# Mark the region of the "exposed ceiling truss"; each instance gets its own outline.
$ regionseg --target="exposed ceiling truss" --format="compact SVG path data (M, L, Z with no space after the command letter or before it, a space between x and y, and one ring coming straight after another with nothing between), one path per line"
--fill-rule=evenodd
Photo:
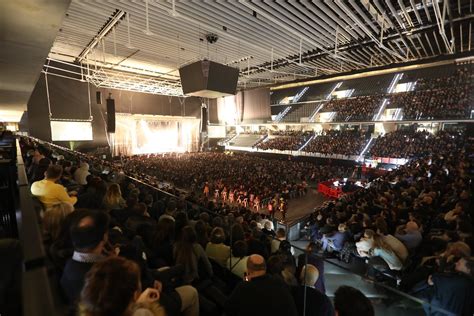
M84 68L94 68L95 75L85 79L93 83L115 82L116 86L121 79L117 73L126 72L125 76L156 77L151 81L173 86L170 90L175 92L179 81L177 70L182 65L205 58L240 68L239 87L245 88L284 82L324 75L423 59L444 54L454 54L472 51L472 25L474 21L473 0L375 0L345 1L225 0L177 1L171 0L89 1L73 0L61 30L50 52L50 57L69 62L77 61ZM216 43L208 43L205 36L210 33L216 34L219 38ZM144 85L148 81L139 79Z

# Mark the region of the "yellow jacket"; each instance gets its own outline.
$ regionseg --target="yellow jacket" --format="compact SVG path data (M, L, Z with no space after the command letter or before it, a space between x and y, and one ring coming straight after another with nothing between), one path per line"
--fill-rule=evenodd
M47 209L51 206L60 202L64 202L69 203L73 205L77 202L77 197L73 196L69 196L64 186L57 184L52 181L45 179L38 181L34 182L31 187L31 193L39 199Z

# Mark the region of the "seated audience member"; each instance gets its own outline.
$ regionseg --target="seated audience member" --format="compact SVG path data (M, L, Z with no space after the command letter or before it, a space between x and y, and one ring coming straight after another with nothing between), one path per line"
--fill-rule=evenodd
M374 237L375 233L374 231L370 229L365 229L364 234L358 242L356 242L356 248L357 254L361 257L369 257L369 253L372 248L373 248L374 242Z
M316 284L320 274L316 267L310 264L308 264L302 268L300 275L300 285L293 289L293 296L295 301L299 316L307 315L316 316L334 316L334 310L331 301L327 296L316 289L314 285ZM305 290L306 292L306 307L305 304ZM302 312L306 308L306 313Z
M43 159L39 160L38 165L35 167L34 172L31 178L30 180L29 178L30 183L31 183L42 180L44 177L44 175L47 170L52 163L50 159L48 158L41 158Z
M175 216L177 209L177 204L175 200L170 200L167 205L166 208L165 213L159 217L159 221L160 220L163 218L167 218L171 220L175 221Z
M174 235L175 222L169 219L165 218L157 222L157 227L155 233L153 237L153 244L151 248L153 253L158 259L162 261L161 266L170 266L174 263L173 254L173 245L175 236Z
M413 251L415 249L421 244L422 240L422 236L419 230L418 224L417 223L413 221L409 221L404 227L400 227L397 231L395 235L396 238L403 242L406 247L407 247L409 251Z
M281 228L278 228L276 232L276 239L272 239L271 244L271 254L272 254L278 251L280 247L280 242L284 240L286 240L286 233L285 229ZM293 250L292 248L292 252L293 254Z
M88 184L85 192L78 196L78 202L76 206L79 208L102 209L103 207L103 200L107 190L107 186L105 182L101 178L97 177L89 177Z
M429 276L427 283L430 287L428 297L429 303L436 307L439 307L456 315L474 315L474 258L470 257L471 258L462 258L457 261L455 267L455 271L452 273L437 273ZM430 306L425 306L425 312L429 315L446 315L442 313L430 308Z
M140 267L134 262L121 257L110 257L95 264L86 275L84 287L82 291L79 306L79 315L90 316L115 315L119 316L166 316L164 308L159 305L160 291L152 288L147 288L142 292L140 280Z
M359 290L352 287L346 286L340 286L335 293L334 302L335 316L358 316L362 315L367 316L373 316L375 315L373 307L369 299Z
M406 246L398 239L392 235L388 233L387 223L381 218L380 218L376 220L377 233L381 236L382 236L383 241L388 244L388 245L395 253L402 262L405 262L408 257L408 250Z
M324 272L324 260L317 255L320 249L319 243L311 242L307 245L306 252L298 256L298 262L297 275L301 275L300 274L305 264L306 259L306 264L314 266L319 271L319 276L315 284L314 283L314 288L318 290L325 295L326 289L325 291Z
M190 284L212 277L213 273L212 266L203 248L197 243L196 234L193 228L189 226L185 226L182 230L181 237L175 244L174 249L174 256L176 264L180 264L184 266L184 274L183 279L186 284ZM199 275L200 270L207 275ZM198 267L203 267L203 269L198 269Z
M66 296L70 303L75 303L83 287L84 283L85 274L89 271L93 264L102 260L106 257L105 250L105 245L108 239L108 234L109 218L107 214L99 211L83 211L80 217L76 218L72 226L70 231L74 249L73 256L66 263L60 282Z
M147 226L153 228L155 228L157 223L152 219L147 211L147 206L143 203L138 203L134 208L132 213L125 222L125 227L130 230L134 232L137 232L140 227L143 226Z
M296 306L288 288L283 282L266 274L266 266L264 258L259 255L251 255L247 261L247 275L248 281L240 283L235 289L225 304L225 311L227 316L259 316L263 315L282 316L297 316ZM261 303L263 302L271 302L269 303Z
M74 207L68 203L57 203L47 209L43 216L43 227L45 235L45 240L49 242L53 242L58 239L66 216L74 211Z
M105 245L108 240L108 234L109 218L106 212L87 210L75 218L70 231L74 249L73 257L67 260L60 283L70 304L74 304L78 299L81 291L84 285L85 276L94 264L105 259L109 254L105 249ZM196 289L190 286L181 286L162 294L159 301L164 300L163 304L168 314L173 315L180 310L187 316L196 316L199 314L198 295ZM175 301L175 297L180 303Z
M45 173L45 179L38 181L34 182L31 187L31 193L39 199L42 203L46 209L52 206L57 203L63 202L72 204L73 206L77 201L76 192L70 192L69 195L65 188L61 185L56 183L61 177L62 173L62 167L58 165L50 165Z
M74 179L78 184L83 185L87 185L88 183L86 179L89 174L90 176L89 168L89 164L85 163L87 162L82 162L79 167L74 173Z
M374 242L373 247L369 253L371 257L369 261L368 274L370 276L376 276L376 271L380 272L384 272L392 270L398 271L402 269L403 265L401 261L395 253L390 247L383 239L382 237L376 234L374 237Z
M207 244L206 251L207 256L215 261L224 268L230 256L230 247L224 244L225 239L225 235L224 230L220 227L216 227L212 230L211 235L210 242Z
M239 277L243 279L245 273L247 268L247 262L248 258L247 254L248 248L246 242L242 240L238 240L233 244L232 249L232 257L227 260L226 267L234 274Z
M336 232L332 232L324 235L322 239L322 250L326 252L341 251L344 245L348 238L347 226L344 224L340 224L337 231Z
M103 200L103 205L106 210L119 209L123 209L126 205L126 203L122 196L122 195L119 184L113 183L108 188Z

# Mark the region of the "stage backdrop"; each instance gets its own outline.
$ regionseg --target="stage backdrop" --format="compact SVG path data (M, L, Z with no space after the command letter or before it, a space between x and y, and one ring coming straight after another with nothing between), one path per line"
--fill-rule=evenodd
M172 152L176 152L197 151L199 144L199 119L192 117L178 117L151 115L144 115L116 113L116 131L111 138L114 155L127 155L157 153Z

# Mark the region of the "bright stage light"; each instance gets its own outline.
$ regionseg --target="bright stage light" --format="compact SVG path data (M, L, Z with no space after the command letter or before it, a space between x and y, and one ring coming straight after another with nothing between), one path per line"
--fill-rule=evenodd
M114 136L114 153L127 155L138 154L166 153L171 152L180 153L188 151L196 151L198 146L199 126L199 120L195 118L183 117L173 117L146 115L128 115L120 114L116 116L117 126L116 132Z

